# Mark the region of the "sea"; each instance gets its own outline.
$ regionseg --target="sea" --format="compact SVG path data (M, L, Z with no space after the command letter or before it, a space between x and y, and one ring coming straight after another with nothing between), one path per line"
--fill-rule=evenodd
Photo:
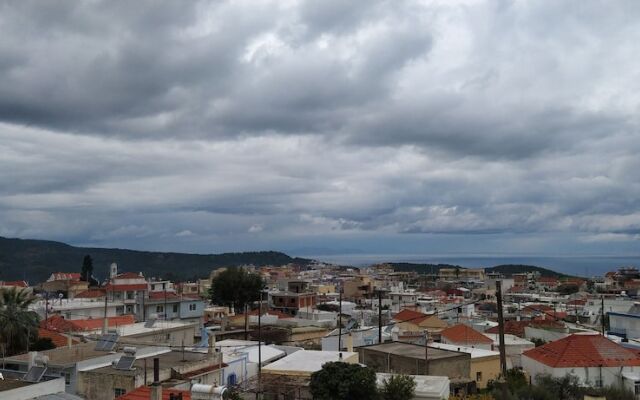
M473 254L464 255L444 254L437 255L429 254L359 254L304 255L304 257L334 264L357 267L363 267L377 263L390 262L401 262L458 265L464 267L490 267L505 264L513 264L532 265L575 276L589 277L596 276L602 276L609 271L614 271L620 267L634 266L640 268L640 256L614 256L610 255L574 256L501 255Z

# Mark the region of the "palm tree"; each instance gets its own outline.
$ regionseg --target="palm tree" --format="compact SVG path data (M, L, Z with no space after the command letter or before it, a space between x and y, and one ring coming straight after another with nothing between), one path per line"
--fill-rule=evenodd
M28 350L30 339L37 337L37 331L39 320L38 315L34 312L27 309L37 300L27 290L14 288L0 290L0 342L5 348L6 353L10 355L20 353Z

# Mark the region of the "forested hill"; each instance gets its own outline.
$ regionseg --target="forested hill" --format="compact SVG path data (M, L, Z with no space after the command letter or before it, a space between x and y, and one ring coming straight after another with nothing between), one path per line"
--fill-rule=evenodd
M88 254L93 258L94 276L101 280L107 276L109 265L113 262L117 263L120 271L141 272L146 276L165 277L175 279L190 279L207 276L212 269L225 266L235 266L252 264L257 266L268 265L281 265L292 263L307 265L311 260L300 258L293 258L281 252L270 251L212 254L207 255L166 252L155 252L118 249L74 247L61 242L38 240L13 239L0 237L0 280L15 280L24 279L33 284L47 279L52 272L80 272L84 256Z
M569 276L546 268L530 265L526 265L504 264L506 265L501 265L485 268L485 273L497 272L507 276L510 276L516 273L531 272L539 272L541 276L548 277L564 277ZM391 265L395 271L414 271L419 273L436 274L443 268L457 268L464 269L466 268L458 265L444 264L431 264L411 263L391 262L386 264Z
M496 272L505 275L509 276L516 273L533 272L539 272L540 276L547 277L554 277L558 278L565 277L570 277L568 275L545 268L531 265L509 264L504 265L500 265L485 269L485 273Z

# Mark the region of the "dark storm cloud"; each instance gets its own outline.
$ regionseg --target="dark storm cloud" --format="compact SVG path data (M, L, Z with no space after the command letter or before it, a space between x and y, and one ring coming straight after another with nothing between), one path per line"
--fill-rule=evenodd
M640 199L638 115L640 108L640 73L636 67L639 5L621 4L503 1L388 1L348 2L333 1L135 2L5 2L0 5L0 217L0 235L48 237L83 243L175 246L196 249L285 246L299 240L378 240L400 234L455 234L457 238L505 235L507 242L527 251L554 245L548 235L558 232L579 243L636 241L640 224ZM521 235L538 235L538 241L519 242Z

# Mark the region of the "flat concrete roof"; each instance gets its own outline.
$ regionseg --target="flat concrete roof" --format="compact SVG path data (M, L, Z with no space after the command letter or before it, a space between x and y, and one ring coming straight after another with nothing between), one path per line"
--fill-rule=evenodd
M4 380L0 380L0 392L10 390L27 386L31 384L32 383L20 380L10 379L6 379Z
M88 359L109 355L109 352L95 350L96 344L95 342L79 343L71 347L62 347L38 352L39 354L49 356L49 364L62 365L72 364L78 362ZM23 354L6 358L6 362L17 361L27 363L29 360L29 353Z
M150 373L153 369L153 358L159 358L160 368L168 368L182 365L180 364L203 360L210 356L206 353L184 351L184 356L181 350L173 350L173 351L161 354L151 355L141 358L136 359L133 365L134 369L132 370L122 370L113 368L113 366L107 366L91 370L90 372L114 375L133 375L144 372L145 360L147 364L147 371Z
M425 346L415 344L400 342L389 342L391 343L376 344L357 348L358 351L363 350L374 351L393 354L416 359L425 359ZM463 356L467 356L467 353L441 349L429 346L428 351L428 356L430 360L437 359L443 359Z

